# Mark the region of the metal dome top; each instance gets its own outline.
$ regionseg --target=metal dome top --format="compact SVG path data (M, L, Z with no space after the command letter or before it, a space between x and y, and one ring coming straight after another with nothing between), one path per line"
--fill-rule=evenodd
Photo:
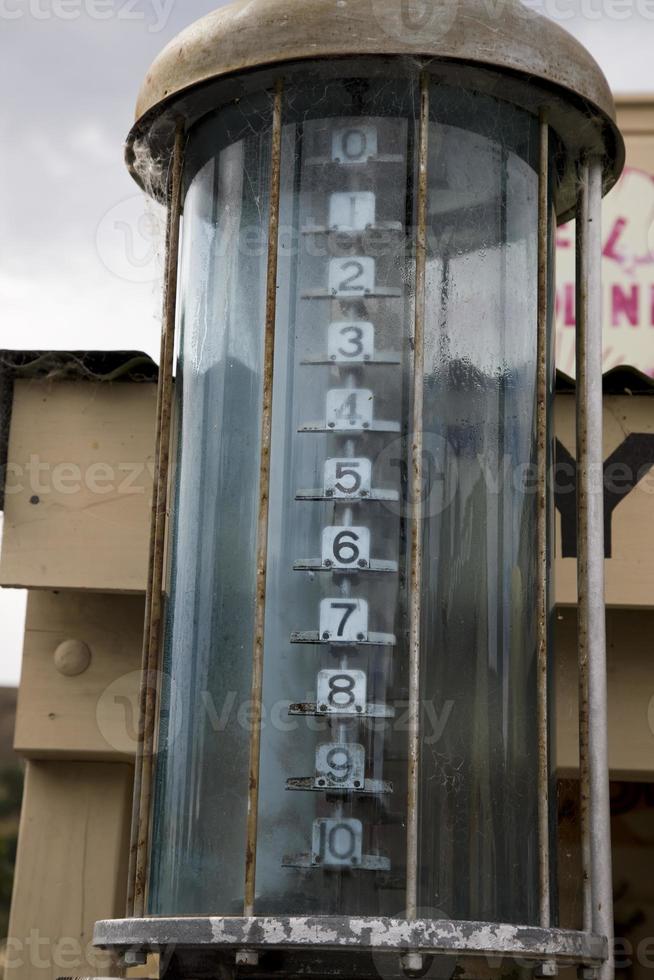
M594 124L584 127L585 135L573 137L574 151L603 152L607 159L605 189L613 185L624 163L624 146L615 122L615 104L603 72L587 50L556 23L513 0L408 0L405 5L396 0L235 0L192 24L168 44L149 69L137 100L135 125L128 139L127 158L135 177L134 144L142 139L150 153L162 155L170 141L164 135L173 114L190 124L210 108L205 99L201 111L192 103L198 87L260 68L272 69L283 64L349 57L401 56L457 63L519 76L557 101L576 104ZM556 107L552 115L552 126L556 130Z

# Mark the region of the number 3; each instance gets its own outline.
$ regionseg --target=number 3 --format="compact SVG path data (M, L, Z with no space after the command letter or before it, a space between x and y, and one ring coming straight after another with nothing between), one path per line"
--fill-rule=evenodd
M370 361L374 355L374 327L372 323L365 321L337 321L330 324L328 334L328 356L331 361L336 362L352 361L359 362Z

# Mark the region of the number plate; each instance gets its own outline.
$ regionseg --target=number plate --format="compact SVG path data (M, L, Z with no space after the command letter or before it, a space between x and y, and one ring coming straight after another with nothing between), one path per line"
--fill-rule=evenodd
M374 193L366 191L345 193L334 193L330 196L329 215L329 225L331 229L349 231L362 231L375 224L376 197Z
M322 562L325 567L329 567L345 569L368 568L370 564L370 530L366 527L329 526L324 529L322 535Z
M324 488L325 495L337 499L350 499L369 496L372 490L372 462L368 458L356 458L328 459L324 466Z
M318 746L316 753L316 773L313 786L320 789L335 788L361 790L365 787L365 751L363 745L356 743L329 743Z
M328 337L328 356L331 361L338 362L364 362L372 360L374 355L374 342L375 336L373 323L365 321L336 321L329 324Z
M368 389L340 389L330 389L327 394L326 409L326 420L328 428L338 431L344 431L369 428L373 420L374 397L372 391Z
M342 297L356 297L368 294L374 291L375 281L375 258L358 256L331 258L329 265L329 290L333 296Z
M366 706L367 684L366 674L359 670L343 670L325 669L318 672L317 687L317 708L318 714L347 714L358 715L365 711Z
M360 865L362 860L362 847L363 827L361 821L354 819L342 819L322 818L314 821L312 839L312 860L314 864L327 867L352 867Z
M331 640L343 642L363 642L368 640L368 604L366 600L360 599L349 599L341 597L324 599L320 604L320 638L326 641Z
M332 138L332 161L340 163L360 163L378 155L378 148L377 131L375 127L365 125L346 128L340 128L333 131Z

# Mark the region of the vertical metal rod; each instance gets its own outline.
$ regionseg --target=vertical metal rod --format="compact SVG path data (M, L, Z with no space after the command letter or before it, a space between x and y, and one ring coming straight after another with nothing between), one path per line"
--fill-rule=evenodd
M257 540L256 593L251 701L252 705L249 770L246 855L244 894L244 916L254 915L256 875L263 677L269 509L270 465L275 337L281 159L283 90L282 80L278 80L275 87L273 112L268 237L268 252L263 370L261 449L259 477L259 506Z
M578 543L577 574L578 607L577 618L580 784L579 789L582 884L582 921L584 930L590 932L592 928L590 829L589 726L588 680L589 626L588 579L588 450L586 409L583 402L586 387L588 316L588 260L587 229L589 217L588 184L588 166L583 166L580 173L576 215L576 376L577 380L576 411L576 440L578 463L577 498L577 539Z
M411 519L410 527L409 628L409 714L407 819L406 898L406 916L409 920L417 918L418 896L418 832L420 729L421 596L422 582L423 408L425 299L427 236L428 158L429 114L429 76L423 71L420 81L420 93L416 245L415 302L412 430L410 452Z
M597 158L582 165L577 218L577 355L577 461L579 494L578 511L578 599L580 663L585 660L587 701L586 724L588 814L586 849L589 862L590 922L593 931L609 938L609 958L600 970L601 980L610 980L614 974L613 951L613 914L607 719L608 715L604 589L603 438L602 399L601 228L602 167Z
M156 719L157 715L158 677L161 655L161 630L163 610L163 584L173 388L172 384L179 256L179 240L182 203L182 185L185 132L183 123L179 123L176 132L170 176L166 237L164 296L155 442L155 474L153 493L148 576L144 629L141 685L139 699L139 737L136 751L127 907L128 916L142 917L144 913L147 878Z
M538 839L539 861L539 914L541 927L549 929L551 915L550 892L549 748L548 675L548 462L549 365L548 350L548 324L549 206L549 127L546 114L542 110L539 123L540 131L538 196L538 293L537 332L537 402L536 406L538 495L537 508L537 585L536 594L537 616L537 717L538 739Z

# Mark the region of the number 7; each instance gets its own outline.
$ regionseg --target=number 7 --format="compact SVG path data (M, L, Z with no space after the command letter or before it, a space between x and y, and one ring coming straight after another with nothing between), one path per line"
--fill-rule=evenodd
M347 622L357 607L357 602L345 602L341 603L331 603L331 608L338 610L346 610L339 624L337 632L337 636L342 636Z

